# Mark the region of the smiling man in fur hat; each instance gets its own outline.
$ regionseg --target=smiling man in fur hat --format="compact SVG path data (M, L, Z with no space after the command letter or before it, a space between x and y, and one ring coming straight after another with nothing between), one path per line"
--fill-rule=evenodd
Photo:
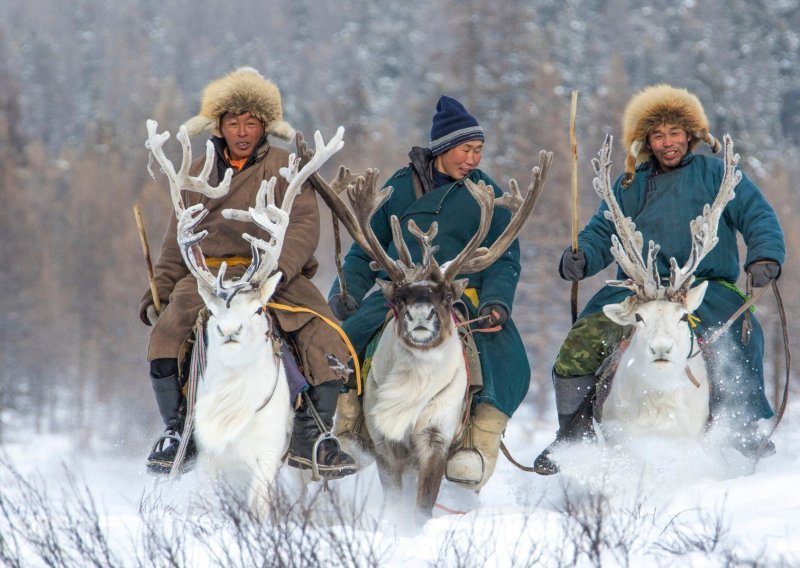
M625 216L633 218L646 243L652 240L662 247L657 261L660 276L669 277L668 259L673 256L682 266L691 251L689 224L717 196L725 164L715 157L693 153L702 141L715 153L721 145L709 132L708 120L698 98L686 90L664 85L647 87L632 98L625 111L623 121L623 143L628 153L624 171L613 188ZM725 322L745 301L744 294L735 286L741 270L736 233L740 233L748 249L744 266L755 287L763 287L779 276L785 253L783 233L776 215L755 184L744 175L735 189L736 196L725 208L718 230L719 242L700 264L694 275L709 282L703 303L696 312L700 322L695 331L701 336ZM559 470L550 453L554 445L594 438L590 404L585 404L595 391L596 371L622 339L623 329L602 314L603 306L622 301L632 291L607 285L590 299L562 345L553 369L559 428L556 440L535 461L536 472L549 475ZM773 414L765 395L762 364L764 340L761 328L754 317L749 342L742 343L742 317L726 332L737 372L712 372L711 416L731 423L730 444L748 457L757 458L775 453L774 445L759 433L756 422ZM579 235L579 251L565 250L558 270L563 279L576 281L597 273L614 261L610 251L614 225L604 217L605 203ZM618 278L626 278L619 270Z
M269 145L268 135L290 141L294 131L282 118L281 96L276 86L250 67L243 67L210 83L203 92L199 114L185 122L189 136L210 132L216 151L216 162L208 181L215 186L230 167L234 171L229 192L223 198L209 199L195 192L183 192L186 208L202 201L208 213L196 230L209 232L203 246L207 264L215 273L222 261L228 264L227 277L240 277L250 263L250 245L242 236L242 227L223 218L222 211L227 208L246 210L254 204L261 181L277 177L276 196L280 201L288 184L278 173L288 162L288 151ZM182 428L182 375L186 341L204 304L197 290L197 283L184 264L176 239L176 217L172 214L155 269L155 279L163 313L157 314L149 291L143 296L139 312L143 322L153 326L148 348L151 382L166 431L156 444L146 463L152 473L169 473L176 454ZM321 432L314 415L318 414L330 429L332 425L341 382L338 371L331 368L331 359L346 363L349 354L345 344L334 330L312 314L280 312L274 314L281 329L295 347L306 378L310 385L296 414L288 461L294 467L311 468L311 449ZM319 238L319 215L313 189L307 184L295 200L278 265L283 278L272 299L277 303L308 308L328 318L334 317L324 298L311 280L318 267L314 254ZM331 478L355 473L355 462L332 441L322 441L317 457L320 475ZM192 163L190 175L198 175L205 161L205 156ZM266 233L255 237L269 239Z

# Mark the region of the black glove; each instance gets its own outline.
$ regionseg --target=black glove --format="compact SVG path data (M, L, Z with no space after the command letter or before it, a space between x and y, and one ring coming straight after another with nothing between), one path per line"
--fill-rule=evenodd
M480 308L478 316L480 317L489 316L477 322L476 323L476 327L481 329L504 325L509 320L509 314L505 307L499 304L487 304Z
M327 301L333 313L338 320L343 321L345 320L357 311L359 304L353 297L348 294L345 294L344 299L340 293L336 293Z
M746 269L747 273L751 275L753 287L762 287L768 285L772 280L776 280L780 274L781 268L779 264L772 260L760 260L752 263Z
M584 251L580 250L573 252L571 248L567 248L561 258L559 269L559 273L562 278L566 280L576 281L580 280L585 276L586 266L586 257Z

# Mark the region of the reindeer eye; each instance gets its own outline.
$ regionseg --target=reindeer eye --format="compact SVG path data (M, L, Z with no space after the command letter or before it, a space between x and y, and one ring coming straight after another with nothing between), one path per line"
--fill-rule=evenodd
M635 317L636 322L639 322L643 323L644 321L642 317L638 312L637 314L636 312Z

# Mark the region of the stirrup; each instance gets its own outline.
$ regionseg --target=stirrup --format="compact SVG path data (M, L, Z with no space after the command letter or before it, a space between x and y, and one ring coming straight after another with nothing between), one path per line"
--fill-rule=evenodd
M174 445L176 447L175 454L177 456L177 447L179 447L181 438L177 432L170 430L161 435L154 443L146 461L146 468L148 473L156 475L169 475L173 468L175 456L164 455L168 449ZM172 441L173 443L168 446L167 441Z
M150 454L151 455L157 452L163 451L165 449L164 444L167 440L172 440L179 444L181 440L181 436L177 432L170 430L161 435L156 441L153 445Z
M486 467L485 460L480 451L473 447L462 448L457 451L448 459L445 470L445 478L451 482L467 485L476 485L480 484L486 474ZM451 471L450 464L451 464L451 460L460 454L466 454L469 453L475 453L480 461L480 469L481 471L479 479L470 479L458 477L456 473Z
M320 443L329 440L335 442L339 451L341 451L341 444L337 437L330 431L326 431L318 436L312 447L311 458L312 481L319 481L322 477L319 471L319 466L317 457Z

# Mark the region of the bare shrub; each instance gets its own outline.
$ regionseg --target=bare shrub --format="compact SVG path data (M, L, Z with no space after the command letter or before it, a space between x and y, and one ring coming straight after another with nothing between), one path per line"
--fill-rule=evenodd
M365 504L355 499L346 499L333 492L325 492L315 486L298 495L286 490L279 482L270 493L271 510L263 519L251 510L243 493L225 485L218 486L208 503L214 503L199 514L182 515L173 511L173 522L166 526L159 517L159 509L150 507L141 507L143 522L147 528L143 536L143 549L148 553L145 565L186 566L187 558L200 557L210 566L238 567L263 566L297 567L306 566L361 567L380 566L387 547L380 545L377 521L365 512Z
M47 566L85 566L112 567L122 565L113 553L88 487L78 483L66 468L67 486L62 490L61 499L50 499L39 476L27 477L14 468L4 456L0 461L0 478L3 488L0 498L0 557L7 566L31 566L32 557L37 559Z
M458 521L451 524L439 545L437 558L431 564L435 566L446 566L456 568L481 568L485 566L495 566L512 565L516 568L525 568L542 565L548 565L544 555L544 536L534 532L530 525L531 515L524 514L520 525L512 534L508 534L499 527L501 522L496 521L489 524L479 524L474 519L471 523ZM506 547L510 540L514 545Z
M356 487L340 493L323 491L317 484L293 491L278 482L271 495L272 509L261 518L253 513L242 493L220 485L212 495L198 496L198 503L178 507L162 498L160 492L146 492L139 501L139 522L131 523L127 534L111 531L104 515L99 512L89 488L67 473L67 482L57 498L49 497L41 477L21 474L6 458L0 456L0 565L14 568L91 566L109 568L124 566L175 568L196 565L218 567L378 567L400 551L395 536L368 506L367 498L353 497L370 493ZM541 502L532 511L495 516L490 521L478 515L434 520L446 523L430 565L466 568L494 565L533 566L575 566L702 565L728 567L797 566L797 560L771 551L765 546L754 554L733 540L724 504L714 509L688 509L664 521L637 491L628 504L619 504L620 498L601 490L563 485L563 499L557 510L561 517L560 530L546 535L538 524Z

